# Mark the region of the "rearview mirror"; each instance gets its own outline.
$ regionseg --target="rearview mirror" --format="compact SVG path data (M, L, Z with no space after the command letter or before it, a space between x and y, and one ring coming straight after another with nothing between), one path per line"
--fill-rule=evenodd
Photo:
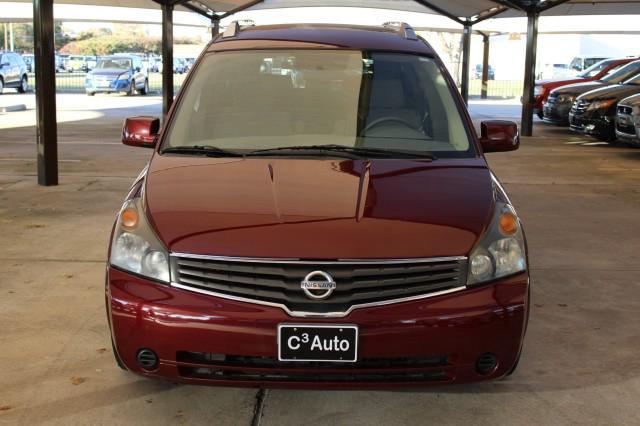
M513 151L519 149L520 137L517 124L510 121L492 120L490 121L485 121L481 123L481 137L480 142L485 153L492 152L500 152Z
M126 118L123 128L122 137L122 143L126 145L140 147L153 148L156 143L160 128L160 121L158 117L140 116Z

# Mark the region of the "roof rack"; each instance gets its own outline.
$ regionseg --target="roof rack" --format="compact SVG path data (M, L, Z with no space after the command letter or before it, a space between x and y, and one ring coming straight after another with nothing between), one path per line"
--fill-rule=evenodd
M414 30L408 23L402 22L390 21L392 22L387 22L383 24L383 27L396 30L400 35L406 39L413 40L419 40Z
M229 24L223 33L222 38L229 38L234 37L244 29L248 27L252 27L255 26L255 22L252 20L240 20L238 21L234 21Z

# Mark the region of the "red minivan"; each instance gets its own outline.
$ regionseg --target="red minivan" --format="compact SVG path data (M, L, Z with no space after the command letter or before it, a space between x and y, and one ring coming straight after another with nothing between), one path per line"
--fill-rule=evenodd
M163 125L154 117L133 117L125 120L123 143L154 149L148 165L136 180L117 215L109 251L105 297L114 350L119 366L143 376L196 384L309 388L387 388L482 381L504 377L514 371L520 356L529 310L529 281L525 236L515 209L484 158L484 152L517 150L520 136L514 122L486 121L478 138L455 85L432 48L406 24L366 27L295 25L242 28L235 24L209 44L195 65Z

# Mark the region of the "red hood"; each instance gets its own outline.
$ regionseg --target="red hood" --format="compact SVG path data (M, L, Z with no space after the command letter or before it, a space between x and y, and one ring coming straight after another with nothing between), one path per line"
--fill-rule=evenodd
M493 207L491 175L483 159L423 161L407 160L372 160L246 159L154 155L147 175L146 194L149 215L159 235L170 251L227 256L302 258L313 259L360 258L401 258L467 255L484 229Z
M544 87L548 90L550 90L554 88L576 83L584 82L593 80L593 78L581 78L575 77L577 78L565 79L558 79L540 80L536 81L535 85L540 85Z

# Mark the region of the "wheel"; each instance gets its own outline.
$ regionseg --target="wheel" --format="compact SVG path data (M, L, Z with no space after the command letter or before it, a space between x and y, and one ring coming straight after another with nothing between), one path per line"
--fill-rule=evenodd
M149 91L148 79L145 79L145 83L143 88L137 91L141 95L146 95L150 92Z
M4 87L4 83L2 78L0 78L0 94L2 94Z
M87 92L87 94L86 92L87 96L94 96L95 94L95 92Z
M135 84L135 80L132 80L130 84L130 88L128 94L128 96L134 96L136 92Z
M24 76L23 76L21 80L20 85L18 88L18 92L21 93L26 93L28 89L28 80L26 75Z

